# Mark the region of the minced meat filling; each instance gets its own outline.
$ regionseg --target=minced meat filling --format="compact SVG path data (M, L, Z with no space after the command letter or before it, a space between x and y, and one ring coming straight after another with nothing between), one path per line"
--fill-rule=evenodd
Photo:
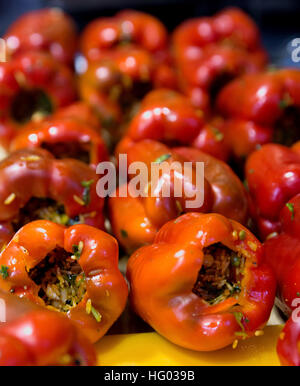
M240 291L240 285L242 277L241 273L244 263L244 258L236 252L233 251L220 243L217 243L204 248L204 259L202 267L198 274L198 277L192 291L197 295L210 304L216 304L231 296L237 296Z
M39 295L44 301L46 305L51 306L61 311L66 312L79 303L82 299L86 291L85 275L75 256L67 252L62 247L56 247L53 251L48 254L41 262L29 271L29 276L36 284L40 286Z
M90 152L89 154L90 147L90 143L81 143L73 141L67 142L61 142L51 143L47 142L43 143L41 147L47 150L57 159L72 158L79 160L87 164L91 163L90 162Z
M35 114L42 116L47 116L53 112L53 106L51 101L44 91L36 89L29 90L27 89L22 89L18 94L13 101L11 111L12 116L16 122L23 124L33 119Z
M64 205L59 204L54 200L47 198L40 198L32 197L27 203L24 207L20 209L17 218L13 219L12 224L13 228L15 232L19 230L22 226L30 222L41 219L52 221L59 224L66 225L71 221L65 213Z

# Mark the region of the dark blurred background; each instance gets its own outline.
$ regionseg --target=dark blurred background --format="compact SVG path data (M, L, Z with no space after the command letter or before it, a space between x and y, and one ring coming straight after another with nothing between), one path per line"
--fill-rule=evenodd
M103 16L112 15L121 9L132 8L148 12L156 16L163 21L170 31L182 21L188 18L205 15L211 15L225 7L230 6L239 6L251 15L261 28L264 45L268 49L272 62L278 65L286 65L300 66L300 63L292 63L289 44L293 38L300 37L300 0L239 0L235 1L215 0L206 1L200 0L82 0L0 0L0 33L3 34L10 23L24 12L30 10L48 6L59 6L63 8L73 16L77 22L79 27L82 28L92 19L96 17Z

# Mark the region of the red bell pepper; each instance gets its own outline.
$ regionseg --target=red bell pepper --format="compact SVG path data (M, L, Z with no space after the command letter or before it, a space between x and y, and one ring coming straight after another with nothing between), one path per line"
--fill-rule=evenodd
M300 155L297 144L291 148L276 144L267 144L251 154L247 160L245 169L246 175L246 179L249 190L251 202L251 213L262 239L266 238L271 233L280 231L279 215L280 211L288 201L300 191Z
M100 162L108 160L108 151L104 142L100 134L91 126L73 117L69 118L50 118L43 122L28 124L23 130L18 133L12 142L10 148L11 151L28 148L33 148L40 147L48 150L57 158L72 158L83 161L95 168Z
M30 312L7 324L0 328L0 366L64 366L91 366L96 365L96 354L92 345L82 333L66 318L55 312L39 310Z
M108 234L96 228L83 224L78 224L67 228L61 225L45 220L38 220L27 224L19 230L4 250L0 256L0 265L1 269L0 284L1 289L27 299L65 314L80 327L82 331L90 340L94 342L104 335L122 312L126 304L128 290L126 282L118 268L118 245L116 240Z
M264 256L265 260L273 269L276 275L278 286L278 296L277 303L283 312L288 315L300 305L300 238L299 234L300 228L300 194L298 194L287 202L280 212L280 226L281 232L279 235L273 234L272 237L265 241L264 246Z
M300 366L300 351L299 347L300 339L300 325L299 321L294 321L292 316L287 322L281 333L277 342L277 352L280 362L282 366Z
M74 22L71 17L58 8L48 8L44 9L31 11L26 13L12 23L9 27L4 36L6 42L8 57L10 58L31 51L43 51L52 55L54 59L64 64L72 66L77 46L77 30Z
M261 243L243 226L218 214L188 213L164 225L157 234L152 245L140 248L129 259L127 274L131 287L131 302L136 312L159 333L174 343L186 348L201 351L209 351L222 348L232 343L237 344L238 340L252 336L266 324L273 306L275 291L275 279L271 269L262 262Z
M131 251L142 245L152 242L157 231L166 222L177 217L183 212L191 211L208 212L217 212L245 223L248 215L248 202L246 192L241 182L227 164L197 149L187 148L170 148L158 142L150 140L143 140L127 148L128 165L136 161L144 162L150 171L151 163L164 162L171 166L174 161L182 164L182 172L164 171L161 179L154 182L148 174L148 188L149 196L143 197L133 197L129 194L125 197L119 197L119 188L116 193L116 197L109 197L110 218L114 234L127 251ZM204 162L203 205L192 209L188 208L187 202L194 199L186 194L186 190L190 193L191 187L196 188L197 175L196 162ZM174 191L170 188L170 197L150 197L150 187L155 191L156 186L160 186L160 193L169 183L173 188L177 180L183 182L183 197L176 197ZM192 175L184 177L184 162L192 162ZM202 177L198 173L198 178ZM128 177L133 178L133 174Z
M217 97L217 104L218 110L228 119L226 135L228 143L233 143L232 150L237 157L247 156L259 145L270 142L275 142L290 146L296 141L300 139L298 127L300 120L300 71L297 69L283 69L264 73L249 75L245 75L233 81L224 87Z
M98 196L96 191L97 175L88 165L73 159L56 160L48 151L41 149L25 149L13 153L0 163L0 178L2 182L0 189L0 240L7 242L19 228L28 222L37 219L48 219L64 225L71 225L75 223L84 223L102 228L104 223L103 212L104 200Z
M75 82L71 70L58 62L48 54L41 52L30 52L19 55L11 61L0 64L0 122L1 120L0 143L4 146L8 146L10 141L19 129L23 127L28 121L37 120L52 113L57 109L73 102L76 97L76 93Z

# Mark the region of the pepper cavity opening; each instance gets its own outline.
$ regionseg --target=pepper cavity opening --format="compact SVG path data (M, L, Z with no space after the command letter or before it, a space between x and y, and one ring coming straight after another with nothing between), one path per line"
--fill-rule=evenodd
M51 306L63 312L67 312L81 301L86 291L85 275L75 256L71 253L67 252L61 247L57 247L52 251L37 265L29 271L30 278L40 287L38 295L42 298L47 306Z
M33 90L21 90L15 98L12 104L11 111L12 116L15 121L19 123L23 124L29 121L34 118L34 116L38 114L42 116L50 115L53 111L53 107L51 101L44 91L35 89Z
M66 215L64 206L49 198L40 198L32 197L26 204L23 208L21 208L17 217L12 221L12 225L15 232L17 231L26 224L32 221L43 219L47 220L52 221L59 224L66 225L68 224L70 220L68 216Z
M244 259L242 255L228 248L220 243L215 243L203 249L204 257L203 264L200 270L192 291L194 293L208 303L212 305L219 303L229 297L238 297L241 290L242 271L244 264Z
M218 94L227 84L235 78L233 74L229 72L225 72L225 71L216 76L216 77L212 82L209 88L209 93L211 96L212 105L214 105Z
M282 109L284 110L281 116L277 121L274 127L274 131L273 142L282 144L286 146L290 146L300 139L299 131L300 123L300 109L294 106L285 106L285 102L282 100Z
M53 143L47 142L42 143L41 147L49 151L56 159L73 158L79 160L87 164L91 163L90 162L90 143L82 143L74 141L70 141L66 142L57 142Z

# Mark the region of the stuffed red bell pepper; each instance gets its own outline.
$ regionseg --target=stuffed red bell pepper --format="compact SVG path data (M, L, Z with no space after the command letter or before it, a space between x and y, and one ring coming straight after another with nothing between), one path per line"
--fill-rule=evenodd
M131 287L131 302L136 312L159 333L174 343L186 348L201 351L216 350L233 343L235 347L239 339L261 334L261 330L268 320L273 305L275 292L275 279L271 269L262 262L261 243L243 226L218 214L188 213L164 225L157 234L152 245L140 248L129 259L127 274Z
M1 254L0 259L1 272L0 285L1 289L29 299L36 303L43 305L65 314L78 325L88 338L94 342L102 337L123 311L126 303L128 291L126 282L118 268L118 243L113 237L98 229L84 224L75 225L68 228L46 220L38 220L27 224L19 230Z
M104 200L98 196L96 191L97 175L88 165L73 159L66 159L56 160L48 151L41 149L24 149L13 153L0 163L0 177L1 181L0 192L0 238L2 242L1 247L10 240L14 233L21 227L32 220L41 219L47 219L65 225L71 225L77 223L84 223L103 228L103 213Z
M158 142L150 140L145 140L136 143L128 148L127 154L129 167L134 162L144 162L150 171L153 164L163 167L164 163L169 168L163 169L162 176L157 180L148 175L147 196L135 197L129 194L125 197L119 194L123 186L118 189L115 197L110 197L109 201L110 215L113 230L120 243L124 246L127 251L131 251L142 245L151 243L157 231L166 222L177 217L181 214L188 211L211 212L217 212L244 223L248 220L248 202L246 192L240 180L225 163L197 149L187 148L170 148ZM197 197L188 194L193 192L192 187L196 190L201 177L203 180L203 203L191 209L186 204ZM174 188L179 181L183 184L183 193L181 197L177 197ZM192 174L184 177L184 162L191 162ZM170 197L163 197L162 192L167 184L171 184ZM204 177L196 166L197 162L204 162ZM182 166L181 171L174 172L171 166L177 162ZM160 195L151 196L150 192L154 192L159 188ZM128 177L134 179L134 173Z
M7 146L18 130L24 126L27 122L34 120L38 120L52 113L58 109L71 103L76 99L76 91L75 82L71 70L57 61L46 53L37 51L38 52L30 52L19 55L11 61L0 64L0 142L2 146Z

